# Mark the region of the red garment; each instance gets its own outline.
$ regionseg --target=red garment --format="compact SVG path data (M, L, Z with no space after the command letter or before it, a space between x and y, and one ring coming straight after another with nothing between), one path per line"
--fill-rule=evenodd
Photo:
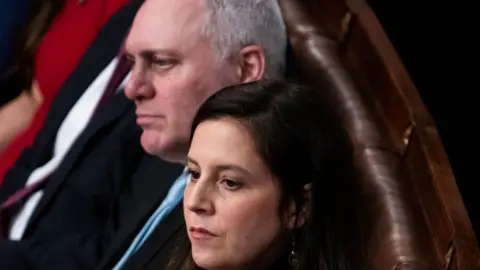
M24 132L15 138L14 140L0 156L0 183L3 181L4 175L9 168L13 165L24 148L31 146L36 135L43 125L47 113L59 89L67 78L75 68L83 55L101 28L111 16L130 0L86 0L83 4L79 4L77 0L66 0L64 9L57 16L40 44L35 57L34 72L34 77L37 81L41 92L43 96L43 102L34 117L31 126Z

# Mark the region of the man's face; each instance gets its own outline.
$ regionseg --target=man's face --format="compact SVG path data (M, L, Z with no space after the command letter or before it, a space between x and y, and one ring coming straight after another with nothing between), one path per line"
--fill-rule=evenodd
M201 28L205 21L206 11L202 0L148 0L138 12L126 42L127 55L134 63L132 76L125 90L127 97L135 101L137 118L137 124L142 127L141 144L148 153L156 155L168 161L183 161L187 153L190 134L191 123L198 108L209 96L223 87L240 82L231 63L218 60L213 51L210 40L201 33Z

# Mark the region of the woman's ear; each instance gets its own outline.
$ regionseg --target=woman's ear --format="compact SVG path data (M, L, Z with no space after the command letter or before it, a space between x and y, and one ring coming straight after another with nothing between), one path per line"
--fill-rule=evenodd
M246 83L256 81L263 79L265 71L265 57L264 50L260 46L256 45L249 45L240 50L237 56L237 65L238 63L237 72L241 83Z
M288 207L287 216L287 229L296 229L300 228L305 225L305 224L310 217L311 211L311 205L312 189L312 185L313 184L309 183L304 185L303 189L303 193L302 195L304 199L304 203L300 211L297 211L297 207L295 201L291 200Z

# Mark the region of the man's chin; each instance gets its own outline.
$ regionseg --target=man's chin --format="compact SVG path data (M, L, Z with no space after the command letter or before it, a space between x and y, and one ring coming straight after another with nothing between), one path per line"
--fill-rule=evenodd
M141 140L141 144L146 153L153 155L156 155L156 153L161 153L161 136L158 135L160 134L153 134L153 132L149 131L143 131L140 140Z
M151 155L156 156L167 162L180 163L184 163L186 154L180 153L178 152L184 152L179 150L175 143L171 142L170 144L166 139L162 138L159 134L152 134L152 132L144 131L141 137L141 144L145 152Z

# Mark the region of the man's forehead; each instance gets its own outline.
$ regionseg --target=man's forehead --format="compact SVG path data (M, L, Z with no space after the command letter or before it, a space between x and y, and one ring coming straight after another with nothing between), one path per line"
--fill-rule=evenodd
M197 34L199 34L200 28L205 18L205 9L203 4L204 0L147 0L137 14L126 41L127 49L130 47L145 47L137 43L150 42L160 43L164 41L173 43L177 41L185 42ZM163 44L157 44L160 46Z

